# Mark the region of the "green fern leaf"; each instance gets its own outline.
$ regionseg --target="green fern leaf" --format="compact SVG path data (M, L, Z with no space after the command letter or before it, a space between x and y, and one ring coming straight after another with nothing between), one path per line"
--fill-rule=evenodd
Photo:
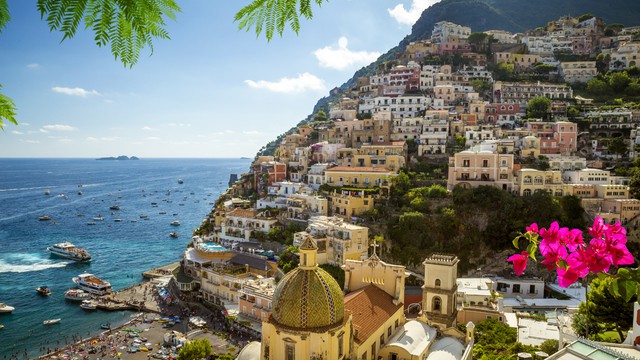
M18 124L16 118L15 119L16 113L16 106L14 102L8 97L0 93L0 129L3 129L4 125L4 119L16 125ZM3 88L0 84L0 90Z
M8 6L6 0L0 0L0 31L4 28L10 19L10 14Z

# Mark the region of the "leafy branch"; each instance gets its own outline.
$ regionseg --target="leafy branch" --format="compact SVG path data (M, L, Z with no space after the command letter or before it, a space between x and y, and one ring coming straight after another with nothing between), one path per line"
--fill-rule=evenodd
M276 31L281 37L288 22L293 31L298 34L300 27L300 15L308 20L313 18L311 0L254 0L252 3L246 6L236 13L234 21L238 22L238 28L248 30L254 27L257 37L261 34L264 28L265 36L269 42ZM329 0L312 0L319 6Z

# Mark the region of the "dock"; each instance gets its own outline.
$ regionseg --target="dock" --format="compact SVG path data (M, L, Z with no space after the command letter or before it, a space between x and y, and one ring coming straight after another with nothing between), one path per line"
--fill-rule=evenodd
M170 276L175 269L180 266L180 262L176 262L164 266L151 269L142 273L142 277L145 279L152 279L161 277Z

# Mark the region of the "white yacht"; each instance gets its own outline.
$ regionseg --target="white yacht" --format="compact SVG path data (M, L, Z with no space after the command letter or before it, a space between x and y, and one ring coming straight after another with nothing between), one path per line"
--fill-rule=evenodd
M96 303L90 300L84 300L80 305L81 308L87 310L95 310L97 307Z
M9 313L16 309L15 308L4 303L0 303L0 313Z
M48 251L57 256L77 261L91 261L91 255L85 250L77 247L70 242L64 242L53 245L47 248Z
M71 289L67 291L64 294L65 299L72 301L82 301L91 299L91 294L83 290L77 289Z
M105 295L111 293L112 289L111 284L107 281L101 279L92 274L85 273L77 276L72 279L75 284L81 289L92 294L101 295Z
M170 225L175 226L180 226L180 221L176 220L172 222L171 221Z

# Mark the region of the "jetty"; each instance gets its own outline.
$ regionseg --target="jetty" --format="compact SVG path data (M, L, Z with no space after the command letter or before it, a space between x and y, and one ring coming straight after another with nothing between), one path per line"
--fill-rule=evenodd
M163 266L154 268L150 270L143 272L142 275L143 278L148 280L163 277L170 276L176 268L180 267L180 262L176 262Z

